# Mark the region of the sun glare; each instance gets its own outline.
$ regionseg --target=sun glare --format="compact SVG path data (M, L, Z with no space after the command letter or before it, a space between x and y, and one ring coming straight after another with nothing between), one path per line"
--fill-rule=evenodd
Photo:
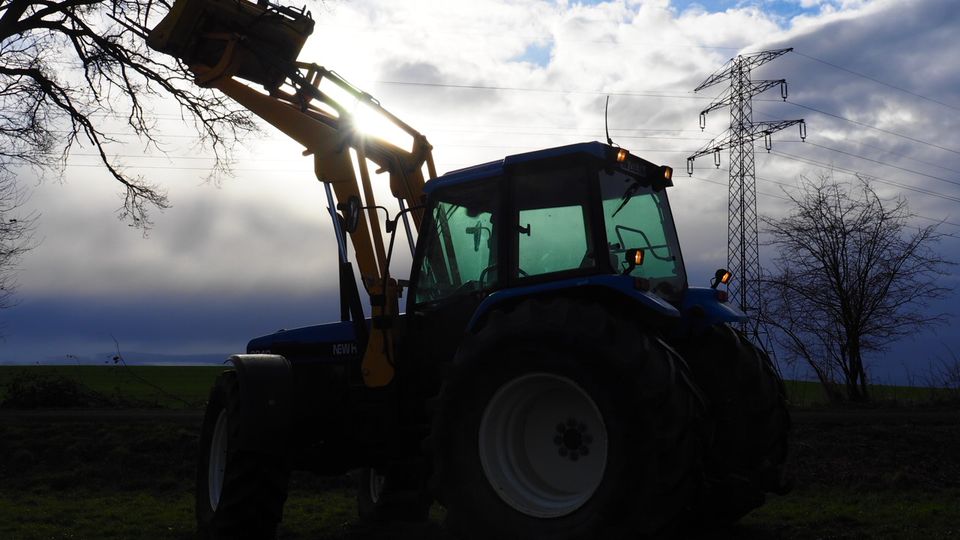
M413 149L413 138L376 109L358 99L348 91L329 79L323 79L319 86L320 91L331 98L345 111L352 116L355 124L360 131L369 136L379 138L404 150L409 151Z

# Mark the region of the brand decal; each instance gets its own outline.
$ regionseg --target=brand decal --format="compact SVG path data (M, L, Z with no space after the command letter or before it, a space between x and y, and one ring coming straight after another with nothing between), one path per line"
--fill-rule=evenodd
M332 345L332 354L335 356L352 355L356 355L358 352L357 343L347 342L349 343L338 343Z

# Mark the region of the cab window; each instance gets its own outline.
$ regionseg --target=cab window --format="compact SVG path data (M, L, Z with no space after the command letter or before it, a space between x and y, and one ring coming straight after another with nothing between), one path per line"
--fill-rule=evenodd
M436 195L424 236L424 252L416 284L414 303L434 302L491 288L497 279L496 237L498 181L486 181L481 184L454 186Z
M611 262L618 273L630 270L630 275L650 280L653 290L668 298L672 298L684 288L684 272L675 229L664 190L658 191L621 172L609 173L600 172L602 206L608 250ZM641 249L644 253L643 263L631 268L625 260L625 255L629 249Z
M517 251L517 277L523 278L559 272L595 268L597 264L593 253L588 209L588 179L579 167L520 175L514 179L517 220L515 243Z

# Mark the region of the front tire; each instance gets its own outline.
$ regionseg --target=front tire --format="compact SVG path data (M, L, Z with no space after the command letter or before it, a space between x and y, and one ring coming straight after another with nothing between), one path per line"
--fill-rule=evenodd
M547 301L528 300L509 311L492 313L485 327L464 341L440 396L440 407L433 427L435 484L439 501L447 507L447 527L460 538L614 538L641 533L656 535L667 531L693 497L699 481L699 458L703 443L696 423L700 405L683 374L685 367L661 342L598 304L561 298Z
M284 459L243 448L241 444L241 431L249 428L240 405L240 389L236 372L229 369L218 378L211 393L206 410L201 436L200 454L197 471L196 512L198 531L201 538L220 539L274 539L286 497L290 470Z

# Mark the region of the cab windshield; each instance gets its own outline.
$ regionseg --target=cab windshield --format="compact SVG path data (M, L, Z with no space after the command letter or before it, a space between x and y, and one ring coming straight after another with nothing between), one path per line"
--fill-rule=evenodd
M488 289L494 284L497 274L496 224L497 220L498 182L491 181L461 187L445 192L433 207L425 235L424 257L420 266L414 299L414 303L428 303Z
M666 197L665 190L654 191L651 187L620 171L609 173L601 171L599 175L601 191L603 216L610 259L614 269L620 274L630 268L625 256L628 249L641 249L644 253L643 262L632 269L628 275L649 280L651 290L668 299L673 299L683 290L685 277L673 220Z

